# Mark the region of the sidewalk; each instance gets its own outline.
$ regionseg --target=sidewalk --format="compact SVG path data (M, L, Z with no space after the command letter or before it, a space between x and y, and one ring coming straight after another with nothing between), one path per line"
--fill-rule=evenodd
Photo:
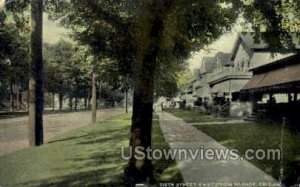
M187 183L195 183L202 184L202 186L214 186L218 183L227 184L235 186L240 186L244 183L250 184L256 184L253 186L279 186L279 183L273 178L265 173L261 170L242 158L235 160L215 160L199 159L193 160L189 157L187 160L179 159L177 156L176 160L184 180ZM184 148L194 150L203 146L203 150L210 148L217 149L226 149L226 148L214 140L214 139L190 125L168 113L163 112L159 113L160 126L164 134L166 140L172 149L177 148Z
M188 123L188 125L193 125L191 126L196 125L204 125L219 124L241 124L245 123L246 124L251 122L243 120L237 119L234 120L222 121L206 122L194 123Z

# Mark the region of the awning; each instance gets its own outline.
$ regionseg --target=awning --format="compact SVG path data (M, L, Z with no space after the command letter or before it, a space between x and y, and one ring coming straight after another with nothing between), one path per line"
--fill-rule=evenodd
M265 89L271 90L269 89L289 89L290 87L295 85L295 83L300 83L300 64L295 64L291 65L276 69L268 71L263 73L255 74L248 82L243 88L242 91L253 91Z

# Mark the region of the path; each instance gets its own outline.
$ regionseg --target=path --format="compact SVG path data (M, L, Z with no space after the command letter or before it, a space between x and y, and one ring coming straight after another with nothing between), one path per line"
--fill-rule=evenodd
M234 186L243 186L242 183L251 184L255 186L279 186L278 182L273 178L265 173L261 170L240 157L236 160L224 159L216 159L210 160L201 158L199 154L196 160L192 160L190 156L187 160L181 159L177 156L176 160L184 180L184 182L201 184L203 186L218 186L218 184L226 184ZM196 149L203 150L212 149L215 151L226 150L226 148L214 140L214 139L190 125L168 113L163 112L159 113L160 125L166 140L172 149L177 148L191 149L195 152Z
M28 117L17 117L19 118L4 119L0 120L0 156L28 147L28 142L27 133L28 135L27 125ZM45 142L57 135L60 135L75 129L91 124L91 111L85 111L83 112L64 113L58 114L52 114L44 115L44 136ZM97 121L100 121L122 113L125 109L117 108L115 109L105 109L97 111Z

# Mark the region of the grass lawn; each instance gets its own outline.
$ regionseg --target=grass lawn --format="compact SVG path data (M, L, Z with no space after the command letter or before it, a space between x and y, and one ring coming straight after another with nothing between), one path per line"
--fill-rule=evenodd
M276 149L280 147L281 124L273 124L253 122L252 123L242 124L226 124L204 125L195 125L195 127L202 131L206 133L225 146L229 148L233 148L238 149L242 157L246 149ZM288 186L296 183L297 179L300 175L300 136L293 133L289 128L284 128L283 149L284 180ZM280 172L280 160L260 160L255 159L249 161L257 166L275 178L279 180Z
M195 123L212 122L226 121L229 119L221 118L217 118L213 117L210 115L206 115L202 114L198 111L180 109L176 108L172 109L164 109L164 111L174 115L175 116L183 119L185 122L190 123Z
M125 114L110 119L104 122L95 124L88 127L82 128L56 138L49 143L39 147L34 147L15 152L6 156L0 157L0 186L52 186L56 187L61 186L123 186L123 170L128 161L121 159L121 147L128 147L129 141L129 132L131 116ZM162 160L153 162L155 169L154 174L159 182L180 181L182 178L176 166L175 161L168 161ZM157 120L154 120L153 127L153 148L165 148L168 146L163 139Z
M153 163L155 170L154 177L159 180L157 181L162 183L166 182L177 183L182 183L183 179L177 166L175 161L170 159L166 159L162 158L161 160L154 160ZM169 145L166 142L164 138L161 130L159 126L158 116L155 116L154 119L153 123L152 136L152 148L155 149L161 149L159 150L166 149L170 149Z

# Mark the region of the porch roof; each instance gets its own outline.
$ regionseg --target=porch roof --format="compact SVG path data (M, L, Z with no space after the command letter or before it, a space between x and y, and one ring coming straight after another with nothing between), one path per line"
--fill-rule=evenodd
M267 68L270 70L260 71L256 71L260 73L255 73L255 71L254 70L254 75L249 81L243 88L242 91L245 92L270 92L287 93L296 91L300 91L300 63L298 60L295 64L286 63L280 67L272 68ZM278 62L274 64L278 65Z

